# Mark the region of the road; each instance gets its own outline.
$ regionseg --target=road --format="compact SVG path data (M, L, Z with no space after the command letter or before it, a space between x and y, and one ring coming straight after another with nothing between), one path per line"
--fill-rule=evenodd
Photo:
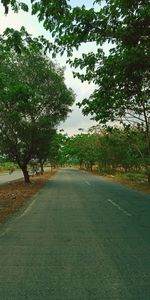
M16 170L18 171L13 171L10 175L9 172L1 172L0 175L0 185L1 185L17 180L23 178L23 174L21 170ZM51 171L51 168L49 167L44 167L44 170L47 171Z
M2 185L9 182L17 180L21 178L23 178L23 174L22 171L18 170L17 171L13 171L13 173L9 174L9 172L4 172L0 173L0 185Z
M25 299L38 300L150 300L150 197L143 193L134 191L120 185L77 170L62 169L49 180L43 189L28 202L25 207L18 212L0 231L0 300L21 300Z

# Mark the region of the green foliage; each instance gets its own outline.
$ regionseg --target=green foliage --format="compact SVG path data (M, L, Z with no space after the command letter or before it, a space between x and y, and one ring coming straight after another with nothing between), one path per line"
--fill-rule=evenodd
M45 155L55 128L59 123L61 121L65 119L70 110L69 107L74 103L74 96L73 91L67 88L64 82L63 70L56 66L45 56L43 54L39 47L39 43L29 37L29 44L28 41L28 34L24 33L26 37L25 42L22 38L22 32L17 33L22 42L18 44L20 51L16 51L13 40L14 32L9 31L4 34L8 36L8 41L5 36L4 39L1 35L0 44L0 104L1 108L0 115L0 134L1 142L0 146L2 153L7 154L10 160L17 162L21 168L25 167L30 159L39 156L43 158ZM9 43L9 38L12 43Z
M64 155L66 158L66 162L77 158L79 164L91 169L94 164L96 165L101 173L108 174L112 174L118 171L122 172L126 172L131 170L134 171L138 169L144 169L145 165L149 163L149 157L147 154L146 144L144 131L141 129L133 127L120 128L113 128L109 127L99 131L88 134L80 134L67 139L66 143L63 149Z
M56 133L54 136L52 141L50 145L49 152L49 160L51 164L52 165L63 164L64 162L64 158L62 152L63 152L62 150L67 139L67 137L64 133L63 135L60 131L60 133Z
M13 170L18 169L18 165L11 162L5 161L6 162L2 161L4 162L0 161L0 172Z
M10 6L12 10L17 13L20 9L21 9L26 12L28 12L28 5L26 3L17 1L15 0L1 0L1 2L4 6L5 10L5 14L8 14L9 10L9 8Z
M77 59L72 63L75 67L79 66L82 68L86 68L86 72L85 76L78 74L84 80L93 80L98 86L90 101L88 100L83 102L85 113L92 112L98 120L105 122L118 116L123 116L131 109L135 114L139 116L140 108L144 103L147 112L148 96L147 89L149 78L149 69L150 65L149 54L149 48L150 44L149 35L149 23L150 17L149 0L126 1L122 0L115 1L109 0L102 6L100 1L94 1L98 4L95 10L91 0L91 8L87 9L83 6L70 7L69 1L50 1L46 2L40 1L32 1L32 13L38 15L39 20L44 22L43 24L46 29L51 31L55 39L54 46L54 51L58 52L68 51L68 55L71 55L73 48L77 49L83 42L95 42L97 46L96 51L86 55L83 53L82 59ZM111 44L111 48L108 58L103 52L102 47L106 42ZM6 6L11 5L15 7L17 1L3 0L2 3Z
M96 0L96 10L91 1L91 9L84 6L71 6L69 0L61 1L38 1L34 0L32 3L32 13L37 15L40 21L42 21L45 28L51 32L54 39L54 45L50 44L44 41L46 49L53 50L53 54L61 53L62 54L66 51L69 57L68 61L75 68L79 67L86 70L84 73L75 72L73 76L77 76L82 80L93 81L96 85L96 89L89 99L85 99L78 105L83 107L83 114L91 114L96 121L106 124L110 121L118 121L125 125L129 124L133 124L142 128L145 139L143 144L146 145L147 157L145 161L145 148L144 150L138 146L138 152L144 161L150 181L150 165L149 161L150 151L150 102L149 98L150 68L150 61L149 57L150 43L149 35L150 15L149 0L135 0L131 1L117 0L118 1L110 0L104 1ZM73 49L78 50L83 43L92 43L94 42L94 51L87 54L83 53L82 58L78 58L72 61ZM15 10L16 1L6 0L1 1L8 10L9 3ZM109 43L110 50L107 56L104 52L103 47ZM107 145L107 138L105 142Z

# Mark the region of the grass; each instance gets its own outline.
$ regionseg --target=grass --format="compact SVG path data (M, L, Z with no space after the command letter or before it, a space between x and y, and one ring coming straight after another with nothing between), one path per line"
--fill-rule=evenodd
M4 163L0 163L0 172L10 171L8 170L12 169L14 170L19 169L18 165L11 162L2 162Z
M147 181L147 176L142 172L136 172L138 173L132 172L129 172L125 173L118 173L117 176L123 179L138 183L146 183Z
M140 172L134 173L136 172L129 172L127 173L117 173L113 178L112 176L112 180L116 181L122 184L126 185L131 188L148 193L149 195L150 193L150 185L148 184L147 177L144 173Z

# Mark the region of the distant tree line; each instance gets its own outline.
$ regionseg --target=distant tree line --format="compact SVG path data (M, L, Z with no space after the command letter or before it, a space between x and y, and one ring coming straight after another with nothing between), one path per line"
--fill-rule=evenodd
M113 174L118 171L123 172L144 170L148 177L148 171L147 167L150 163L150 158L147 149L144 130L140 128L127 126L126 128L113 127L109 127L101 129L97 126L92 128L89 133L83 133L76 135L72 137L68 137L64 145L62 153L61 160L67 163L79 164L81 168L83 167L92 171L95 165L97 169L101 174ZM149 182L149 176L148 179Z

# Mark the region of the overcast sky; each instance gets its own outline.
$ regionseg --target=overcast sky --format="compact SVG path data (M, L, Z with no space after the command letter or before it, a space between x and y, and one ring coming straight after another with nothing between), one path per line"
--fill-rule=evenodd
M18 30L23 26L27 29L28 33L30 33L34 36L37 36L43 34L47 39L51 39L50 33L43 29L42 23L39 23L36 16L31 16L30 13L20 12L17 15L10 11L6 17L4 14L4 9L0 3L0 34L4 31L6 27L12 27ZM61 57L57 56L56 61L62 66L66 66L65 77L65 81L68 88L71 87L76 95L76 102L83 101L81 100L90 95L94 89L94 85L86 82L82 83L79 79L73 78L71 69L65 62L65 56ZM72 135L78 133L78 128L82 128L86 131L90 127L96 123L94 121L90 120L90 116L88 117L83 116L81 110L74 104L72 108L72 113L68 117L66 121L62 124L60 124L60 128L64 130L67 134ZM88 0L72 0L71 2L75 5L87 4L88 7L93 1ZM93 45L83 45L82 50L87 53L93 50ZM81 56L81 52L79 50L76 56ZM28 2L27 0L23 2Z

